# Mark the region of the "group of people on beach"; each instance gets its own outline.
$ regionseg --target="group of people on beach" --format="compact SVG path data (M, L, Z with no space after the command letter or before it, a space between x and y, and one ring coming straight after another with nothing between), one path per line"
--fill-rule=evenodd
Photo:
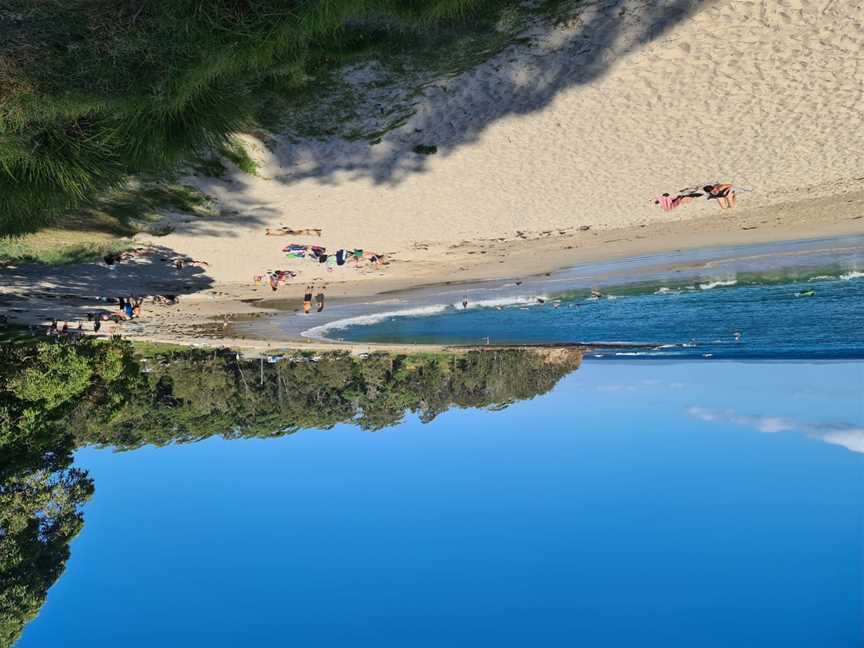
M64 322L61 326L57 319L52 319L46 331L46 335L50 337L66 337L76 339L85 334L84 333L83 322L79 322L77 328L71 329L68 322Z
M304 314L310 314L312 307L313 293L315 290L314 284L310 284L306 286L303 301L303 310ZM317 305L317 312L321 313L324 309L325 301L325 292L326 286L322 285L319 289L314 298Z
M382 259L382 254L365 252L362 248L354 248L350 249L340 248L333 253L327 254L327 248L316 245L308 245L297 243L292 243L282 248L289 258L307 258L314 262L325 264L328 271L332 271L339 267L346 265L350 260L356 267L363 261L369 261L374 267L379 267Z
M700 191L698 187L687 188L679 191L674 197L666 192L654 199L654 203L660 206L666 212L672 211L682 205L690 203L704 195L707 200L716 200L721 209L726 209L734 207L737 201L737 191L750 191L749 189L738 187L729 183L713 183L702 186Z
M384 256L379 253L367 252L361 248L340 248L334 252L328 253L327 248L321 245L292 242L282 247L281 251L289 258L300 259L307 259L313 262L325 265L328 272L349 264L358 269L362 261L367 261L376 268L380 267ZM266 273L252 276L255 284L267 281L272 291L277 291L280 285L298 276L299 271L291 270L268 270ZM277 228L268 228L264 231L266 236L322 236L323 229L318 228L297 228L285 226L281 226ZM319 313L323 308L323 288L319 304ZM307 300L311 304L311 298Z
M139 247L133 249L116 252L110 252L102 257L102 261L109 269L114 270L119 263L146 256L152 252L151 248L143 247ZM210 266L208 262L201 260L197 260L187 256L179 255L168 257L160 257L160 261L179 271L192 266L202 267Z
M87 313L86 316L88 321L93 323L93 332L98 333L101 329L103 322L111 322L115 324L140 318L142 316L145 297L140 296L116 297L117 308L112 310L101 310ZM67 321L60 327L56 319L52 321L47 330L47 335L84 334L83 321L78 324L77 329L70 329ZM153 304L172 306L179 303L179 296L171 294L166 295L153 295L152 300ZM115 298L100 298L100 301L111 303L115 301Z

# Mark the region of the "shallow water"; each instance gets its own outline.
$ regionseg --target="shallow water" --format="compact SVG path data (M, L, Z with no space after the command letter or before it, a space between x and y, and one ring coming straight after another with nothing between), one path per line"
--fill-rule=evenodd
M651 349L598 351L597 357L657 357L763 359L796 358L803 359L864 358L864 237L835 240L698 251L575 268L545 280L530 282L517 287L465 290L463 295L444 303L430 303L334 321L312 330L310 334L363 342L490 343L626 343L651 345Z
M530 646L854 647L864 641L864 537L864 363L662 362L586 363L547 394L497 411L458 408L424 425L414 416L391 428L369 434L349 425L270 439L222 440L114 453L109 449L80 449L75 460L96 480L96 497L85 507L86 526L72 545L72 557L38 618L26 628L19 647L70 646Z

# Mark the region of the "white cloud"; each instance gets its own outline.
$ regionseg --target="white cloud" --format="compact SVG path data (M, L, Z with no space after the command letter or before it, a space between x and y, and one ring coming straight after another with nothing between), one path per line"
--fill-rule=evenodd
M769 416L740 415L734 409L714 410L696 406L687 409L687 414L696 419L708 422L725 422L752 428L763 433L774 433L790 431L798 431L825 442L844 447L854 452L864 453L864 427L848 423L809 423L781 417Z

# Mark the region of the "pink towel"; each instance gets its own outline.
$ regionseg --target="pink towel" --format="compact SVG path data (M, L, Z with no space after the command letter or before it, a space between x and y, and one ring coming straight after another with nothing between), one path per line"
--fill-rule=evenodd
M676 208L680 204L671 196L660 196L656 198L656 200L662 209L667 212L671 211Z

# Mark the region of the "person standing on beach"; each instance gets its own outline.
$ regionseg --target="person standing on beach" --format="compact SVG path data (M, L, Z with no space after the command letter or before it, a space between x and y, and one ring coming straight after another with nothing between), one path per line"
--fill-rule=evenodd
M309 314L311 310L312 300L312 294L314 290L314 285L308 285L305 291L303 303L303 308L304 314Z
M321 287L315 297L317 305L317 312L321 313L324 309L325 301L325 292L326 286L321 286Z

